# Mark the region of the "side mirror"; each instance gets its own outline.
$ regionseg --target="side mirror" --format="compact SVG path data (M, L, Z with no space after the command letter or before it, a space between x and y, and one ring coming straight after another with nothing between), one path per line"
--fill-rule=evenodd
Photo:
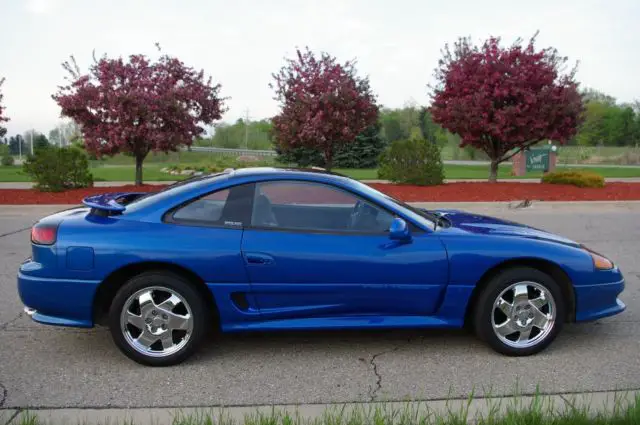
M390 239L402 242L410 242L412 238L409 227L404 219L400 218L395 218L392 222L389 231L389 237Z

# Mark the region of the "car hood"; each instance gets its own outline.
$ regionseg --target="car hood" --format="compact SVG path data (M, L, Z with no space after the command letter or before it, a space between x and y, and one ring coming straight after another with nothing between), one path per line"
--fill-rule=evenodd
M429 212L445 218L452 227L472 233L502 236L508 236L549 241L577 247L581 246L577 242L559 235L519 223L514 222L489 216L471 213L459 210L440 209L438 210L430 210Z

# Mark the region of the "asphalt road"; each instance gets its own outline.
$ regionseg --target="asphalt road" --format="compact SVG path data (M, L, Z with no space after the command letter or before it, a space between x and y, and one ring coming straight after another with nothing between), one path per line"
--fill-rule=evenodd
M38 217L53 209L45 207L0 207L0 251L0 407L119 407L277 404L416 399L438 399L475 392L496 395L539 390L550 393L640 388L640 203L621 204L575 205L564 208L541 203L524 210L510 210L505 207L470 207L480 212L487 212L551 230L573 238L609 255L621 265L629 283L623 297L629 309L621 315L593 323L569 326L547 351L530 358L509 358L498 355L463 331L421 331L285 333L238 335L212 339L199 354L183 365L161 369L146 368L129 361L116 350L106 329L78 330L49 327L33 323L23 315L15 285L16 268L29 252L27 227Z

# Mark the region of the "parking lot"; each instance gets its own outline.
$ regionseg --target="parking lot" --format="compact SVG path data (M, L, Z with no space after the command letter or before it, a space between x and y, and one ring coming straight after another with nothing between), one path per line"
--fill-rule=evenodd
M142 367L125 358L114 346L106 328L86 330L56 328L33 323L23 314L15 283L15 273L20 262L29 255L28 228L38 217L61 208L39 206L23 207L0 206L0 377L0 407L120 407L234 405L312 403L380 400L439 399L474 392L497 395L519 391L529 393L537 390L552 393L640 388L640 204L591 203L567 205L535 204L530 208L514 210L503 206L477 205L470 208L479 212L492 214L560 233L584 243L614 259L626 274L627 288L622 297L628 309L621 315L592 323L568 326L547 351L529 358L509 358L498 355L464 331L417 331L278 333L237 335L214 338L195 356L181 366L158 369Z

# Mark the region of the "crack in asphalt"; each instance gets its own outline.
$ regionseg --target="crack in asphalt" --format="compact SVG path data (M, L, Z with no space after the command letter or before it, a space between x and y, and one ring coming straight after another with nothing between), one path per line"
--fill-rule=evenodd
M0 234L0 238L3 237L9 236L15 234L31 229L31 226L23 228L13 231L2 234Z
M2 408L7 398L7 390L5 386L0 382L0 408Z
M19 320L24 314L24 312L20 312L17 316L12 319L1 325L0 326L0 331L4 331L12 324ZM1 403L0 405L1 407Z
M369 363L374 373L376 380L375 388L369 388L369 396L371 402L375 401L378 391L380 391L382 387L382 376L378 370L378 366L375 360L380 356L396 352L402 347L402 344L398 344L391 349L376 353L370 359ZM413 341L410 337L404 345L408 345Z

